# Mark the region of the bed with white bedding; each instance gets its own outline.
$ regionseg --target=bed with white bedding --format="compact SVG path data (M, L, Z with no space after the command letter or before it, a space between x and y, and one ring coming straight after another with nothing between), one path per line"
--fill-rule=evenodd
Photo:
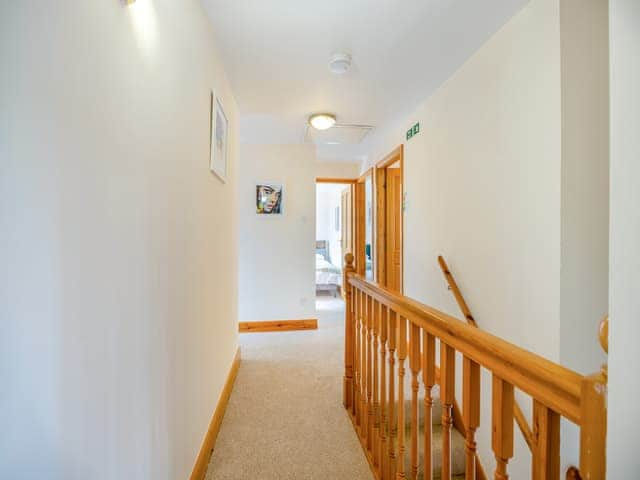
M342 272L341 268L331 263L329 254L328 241L322 240L316 242L316 256L315 260L316 264L315 272L316 280L316 289L317 293L322 292L328 292L337 297L342 281Z

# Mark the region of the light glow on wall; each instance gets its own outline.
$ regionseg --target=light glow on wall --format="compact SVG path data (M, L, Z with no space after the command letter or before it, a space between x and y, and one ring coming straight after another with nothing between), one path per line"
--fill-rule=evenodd
M150 51L155 44L157 31L156 22L156 15L152 0L136 0L127 6L139 47L142 51Z

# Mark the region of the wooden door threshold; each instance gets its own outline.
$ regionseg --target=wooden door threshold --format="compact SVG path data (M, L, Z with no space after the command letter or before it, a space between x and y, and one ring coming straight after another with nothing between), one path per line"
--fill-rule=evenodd
M242 333L269 332L284 331L311 330L317 330L317 319L307 319L303 320L286 320L239 322L239 332Z

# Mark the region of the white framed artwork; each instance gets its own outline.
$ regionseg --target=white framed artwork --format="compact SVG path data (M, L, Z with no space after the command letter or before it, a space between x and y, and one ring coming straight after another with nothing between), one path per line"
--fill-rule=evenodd
M228 141L228 121L220 98L219 98L212 89L210 96L210 169L221 181L226 182L227 173Z

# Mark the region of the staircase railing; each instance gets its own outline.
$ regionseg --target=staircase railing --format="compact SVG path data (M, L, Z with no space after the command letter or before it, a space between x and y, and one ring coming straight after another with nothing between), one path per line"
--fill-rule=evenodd
M462 355L462 414L466 431L465 452L465 479L477 480L475 433L480 424L480 375L482 367L492 375L492 448L495 458L495 480L508 479L507 466L514 453L514 389L518 388L533 398L534 445L532 449L532 479L558 479L560 475L560 418L564 417L580 427L580 474L583 479L605 479L606 397L606 368L594 375L583 376L430 307L381 287L355 274L352 254L345 257L344 285L346 298L344 404L350 414L377 479L415 479L421 469L425 480L433 478L432 451L432 391L436 383L436 343L439 343L439 393L442 406L442 456L441 479L452 479L451 460L452 456L451 443L456 382L456 351ZM410 375L410 407L405 411L405 375ZM423 390L423 431L419 432L420 386ZM606 351L606 326L603 322L601 342ZM422 445L422 463L418 449Z
M471 326L478 327L477 322L471 312L458 286L456 281L445 260L442 256L438 256L438 262L448 284L448 287L452 292L464 317ZM531 452L534 448L535 440L534 434L525 417L524 413L516 400L514 400L514 418Z

